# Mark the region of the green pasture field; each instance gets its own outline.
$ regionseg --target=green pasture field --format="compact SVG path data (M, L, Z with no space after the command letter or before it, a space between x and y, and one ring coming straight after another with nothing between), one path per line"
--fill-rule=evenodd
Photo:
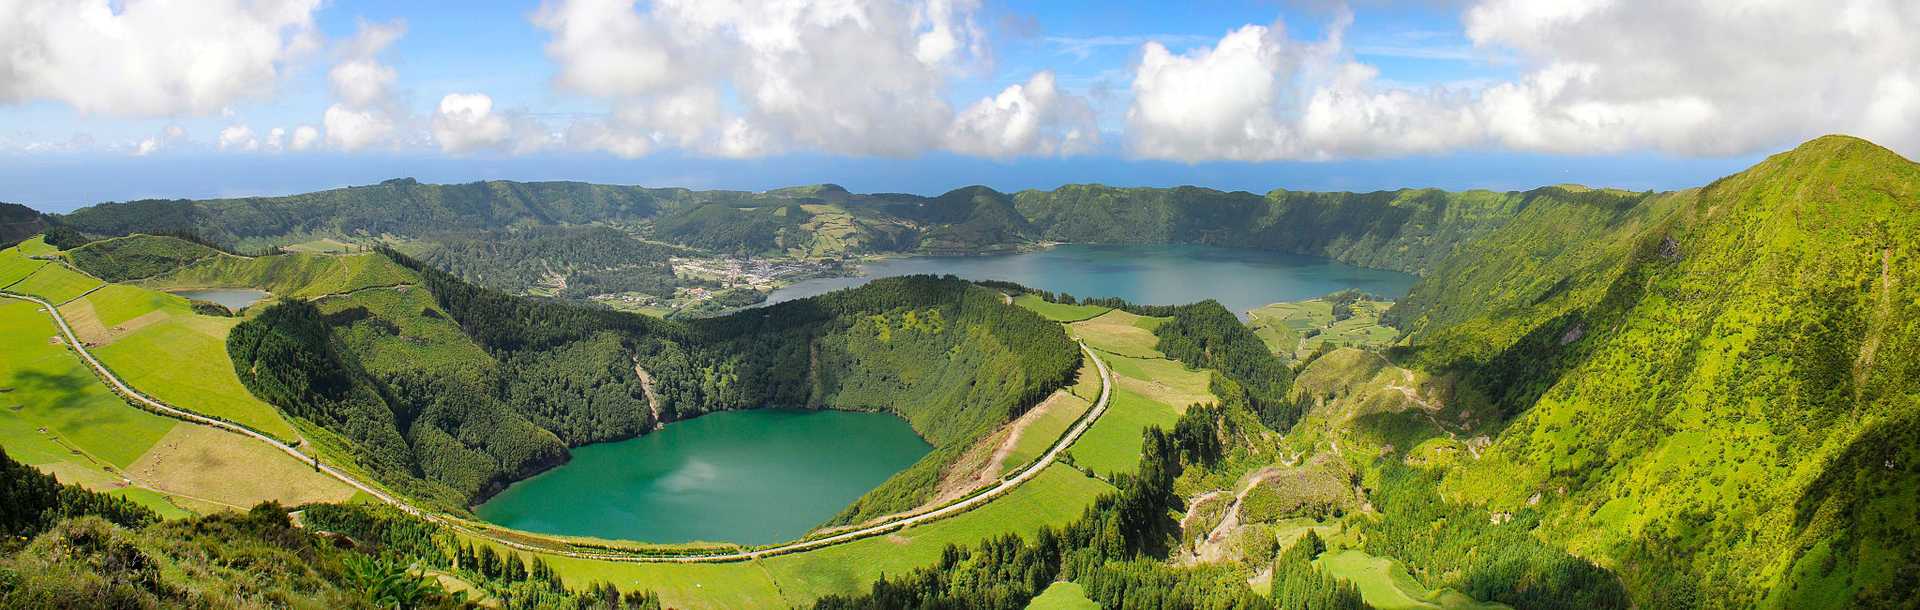
M33 274L42 266L50 264L46 261L28 258L26 254L21 251L21 245L0 250L0 288L5 288Z
M31 303L12 299L0 300L0 328L9 329L0 336L0 386L0 417L14 418L30 426L10 426L6 430L35 432L44 427L49 435L116 468L126 468L175 425L176 421L133 408L107 389L66 347L53 341L56 332L50 317ZM0 443L10 447L28 443L28 439L0 436Z
M38 268L35 272L7 288L8 291L40 297L57 306L82 295L105 283L98 279L72 270L61 264L48 263Z
M1291 358L1303 358L1325 344L1373 349L1389 347L1400 334L1397 330L1379 323L1380 316L1392 306L1391 302L1364 300L1353 303L1353 316L1343 320L1335 321L1331 302L1320 299L1270 304L1249 312L1250 326L1274 353Z
M59 253L59 249L45 242L43 235L33 237L26 240L16 246L24 256L45 256L56 255Z
M1049 399L1044 411L1025 427L1002 463L1002 474L1009 473L1025 466L1045 453L1091 406L1091 402L1069 393L1057 393Z
M1075 464L1090 469L1105 478L1118 473L1132 473L1137 469L1144 442L1142 436L1145 429L1153 425L1170 430L1179 417L1178 411L1166 404L1157 402L1125 389L1114 388L1106 413L1067 451Z
M1181 362L1165 358L1135 358L1113 354L1103 356L1113 373L1118 376L1116 386L1139 394L1144 397L1173 407L1177 413L1183 413L1191 404L1216 401L1209 389L1211 374L1205 370L1190 370Z
M1323 554L1313 563L1334 577L1352 582L1359 590L1365 602L1371 607L1382 610L1440 609L1445 610L1484 610L1509 609L1505 604L1479 602L1453 589L1430 590L1413 578L1399 561L1387 558L1376 557L1357 550L1341 550Z
M1118 310L1113 310L1094 318L1069 324L1068 329L1070 334L1085 341L1089 345L1110 353L1141 358L1159 358L1165 355L1156 349L1158 339L1152 331L1166 319L1149 318Z
M1086 596L1085 589L1076 583L1063 581L1054 583L1031 601L1025 610L1100 610L1100 606Z
M1095 318L1107 312L1111 308L1087 305L1069 305L1050 302L1031 294L1024 294L1013 299L1014 304L1032 311L1050 320L1058 322L1076 322Z
M277 409L253 396L240 382L226 348L226 336L239 319L202 316L184 312L157 323L146 326L110 344L92 349L98 358L126 383L143 393L175 407L234 422L289 443L298 442L299 436Z

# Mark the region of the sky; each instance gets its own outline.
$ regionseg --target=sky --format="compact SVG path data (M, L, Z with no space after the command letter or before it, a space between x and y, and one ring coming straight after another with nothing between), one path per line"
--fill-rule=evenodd
M316 0L0 0L0 199L56 212L109 200L287 194L410 176L426 181L554 180L755 190L830 181L857 191L935 193L977 183L1008 191L1088 182L1149 186L1196 185L1231 190L1521 189L1559 183L1661 190L1697 186L1826 132L1860 135L1912 157L1920 152L1920 39L1920 4L1906 0L1427 0L1195 1L1191 2L930 0L559 0L516 2Z

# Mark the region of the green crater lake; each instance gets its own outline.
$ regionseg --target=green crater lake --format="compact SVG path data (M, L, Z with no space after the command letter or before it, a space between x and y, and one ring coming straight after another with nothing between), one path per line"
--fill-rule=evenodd
M762 409L720 412L673 423L636 439L576 447L569 463L515 484L474 510L481 517L496 524L536 532L667 543L710 541L757 545L795 539L821 524L867 492L932 450L902 419L886 413Z
M1258 250L1192 245L1093 245L1067 244L1034 252L981 256L921 256L890 259L861 265L861 276L809 279L771 293L766 304L815 296L834 290L860 285L877 277L919 274L950 274L972 280L1006 280L1041 289L1084 297L1119 297L1139 304L1172 305L1215 299L1239 315L1270 303L1308 299L1352 287L1388 299L1400 299L1415 282L1416 276L1394 271L1358 267L1322 258Z

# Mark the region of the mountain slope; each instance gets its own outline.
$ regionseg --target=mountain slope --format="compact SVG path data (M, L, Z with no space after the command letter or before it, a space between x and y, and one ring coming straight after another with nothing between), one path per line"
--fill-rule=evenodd
M27 238L40 233L45 229L45 222L38 212L24 205L0 202L0 248L9 247Z
M1416 362L1462 373L1504 410L1520 412L1483 455L1448 474L1444 493L1495 512L1540 511L1542 535L1617 571L1644 607L1836 607L1892 605L1920 593L1920 546L1911 533L1920 515L1920 237L1920 167L1865 140L1825 136L1693 192L1522 216L1476 242L1417 286L1397 316L1415 328Z

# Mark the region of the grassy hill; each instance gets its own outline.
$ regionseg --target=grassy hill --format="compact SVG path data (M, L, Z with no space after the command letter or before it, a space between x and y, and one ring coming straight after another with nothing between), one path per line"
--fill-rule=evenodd
M1920 503L1920 367L1920 273L1920 166L1861 139L1826 136L1697 190L1655 197L1577 197L1555 206L1535 206L1423 280L1393 314L1416 328L1416 362L1458 372L1488 392L1494 407L1518 415L1483 454L1445 476L1444 493L1490 511L1537 513L1541 536L1615 569L1642 605L1801 608L1887 605L1913 596L1920 549L1909 530Z

